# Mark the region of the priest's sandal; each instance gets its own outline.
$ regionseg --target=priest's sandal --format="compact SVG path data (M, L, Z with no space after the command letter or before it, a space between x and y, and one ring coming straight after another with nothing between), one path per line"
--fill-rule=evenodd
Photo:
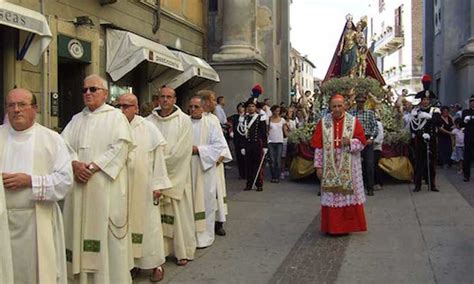
M153 271L152 275L149 280L151 281L149 282L160 282L164 277L164 270L162 266L156 267Z

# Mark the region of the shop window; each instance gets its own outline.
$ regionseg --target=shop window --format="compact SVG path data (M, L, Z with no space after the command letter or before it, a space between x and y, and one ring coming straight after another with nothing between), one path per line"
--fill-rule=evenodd
M117 102L119 97L123 94L128 93L133 93L133 87L127 86L121 86L111 83L109 85L109 97L108 99L109 103L113 105Z

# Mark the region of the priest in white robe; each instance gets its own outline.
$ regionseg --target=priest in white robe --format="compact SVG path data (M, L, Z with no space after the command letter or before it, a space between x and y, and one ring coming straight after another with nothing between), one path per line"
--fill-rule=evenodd
M197 248L203 248L208 247L214 242L215 234L215 219L217 208L217 177L216 166L222 152L226 147L226 142L223 136L218 134L222 133L220 126L218 127L212 122L209 117L203 115L200 96L193 96L189 102L189 112L192 120L193 128L193 154L191 166L194 201L195 207L202 199L204 202L205 211L201 219L195 216L196 222L196 232ZM202 230L198 220L205 219Z
M226 141L225 147L221 154L216 166L217 178L217 202L218 208L216 214L215 231L216 235L225 236L226 232L223 225L226 221L226 217L228 213L227 202L226 182L225 177L224 163L232 162L232 156L229 147ZM201 97L203 110L204 110L204 115L209 118L214 125L220 126L220 122L216 115L214 115L217 103L216 96L214 92L210 90L201 90L196 94ZM225 142L225 138L221 128L220 129L220 135Z
M165 257L159 200L163 190L171 189L171 184L167 172L163 153L166 141L160 131L148 120L136 114L139 110L137 97L133 94L128 93L119 97L119 104L117 105L122 111L131 125L135 148L130 152L127 164L131 197L131 229L134 263L135 268L131 276L137 275L141 269L154 269L149 281L156 282L163 280L164 272L162 265L166 261Z
M57 283L67 283L63 225L61 212L57 202L65 197L73 184L73 175L70 159L66 145L59 134L35 123L37 104L34 95L26 89L14 89L7 95L6 106L10 125L4 125L0 127L0 169L2 180L0 184L0 217L4 218L5 206L8 217L8 228L3 227L6 219L0 219L1 261L0 279L1 283L38 283L42 284ZM10 240L6 239L4 234L9 231ZM10 261L8 257L9 251L13 252ZM10 268L13 263L13 278Z
M126 163L129 152L133 147L133 143L131 131L128 121L121 112L105 103L108 94L106 81L97 75L85 77L82 90L85 107L81 112L75 115L64 130L62 134L68 145L72 158L72 163L75 180L71 194L67 196L64 207L66 251L69 278L72 282L89 283L130 283L131 279L129 271L133 266L131 249L129 205L130 197L128 190L128 179Z
M167 170L173 187L169 190L163 191L163 197L160 202L161 207L162 221L166 255L174 255L177 260L177 264L181 266L186 265L188 261L194 259L196 247L194 215L200 212L195 212L193 207L191 177L191 169L192 141L193 137L191 120L176 104L176 94L174 90L164 86L160 91L159 97L160 107L155 109L150 116L147 117L160 131L167 141L164 152Z

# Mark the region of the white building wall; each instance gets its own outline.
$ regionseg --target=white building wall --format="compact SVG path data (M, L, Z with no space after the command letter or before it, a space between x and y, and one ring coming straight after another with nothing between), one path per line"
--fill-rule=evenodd
M404 40L403 45L396 50L391 51L382 55L374 54L377 57L383 58L383 65L380 59L377 60L379 69L383 76L387 84L392 86L399 94L404 89L408 89L411 94L420 90L421 86L419 82L419 76L414 75L420 73L420 70L415 70L413 59L413 48L412 41L414 37L412 33L412 15L411 10L412 4L412 0L395 0L385 1L385 7L383 11L379 13L379 0L372 1L372 11L371 15L373 23L373 31L370 30L370 21L368 34L369 46L372 41L376 41L380 38L379 36L389 25L395 33L395 10L401 6L401 22ZM377 47L374 48L377 52Z

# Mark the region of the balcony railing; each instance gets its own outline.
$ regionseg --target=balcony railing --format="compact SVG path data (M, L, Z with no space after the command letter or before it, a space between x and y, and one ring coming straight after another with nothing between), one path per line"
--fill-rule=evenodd
M403 30L401 24L394 27L389 26L379 35L374 38L375 43L374 44L374 54L381 56L391 53L400 48L404 45L404 37Z

